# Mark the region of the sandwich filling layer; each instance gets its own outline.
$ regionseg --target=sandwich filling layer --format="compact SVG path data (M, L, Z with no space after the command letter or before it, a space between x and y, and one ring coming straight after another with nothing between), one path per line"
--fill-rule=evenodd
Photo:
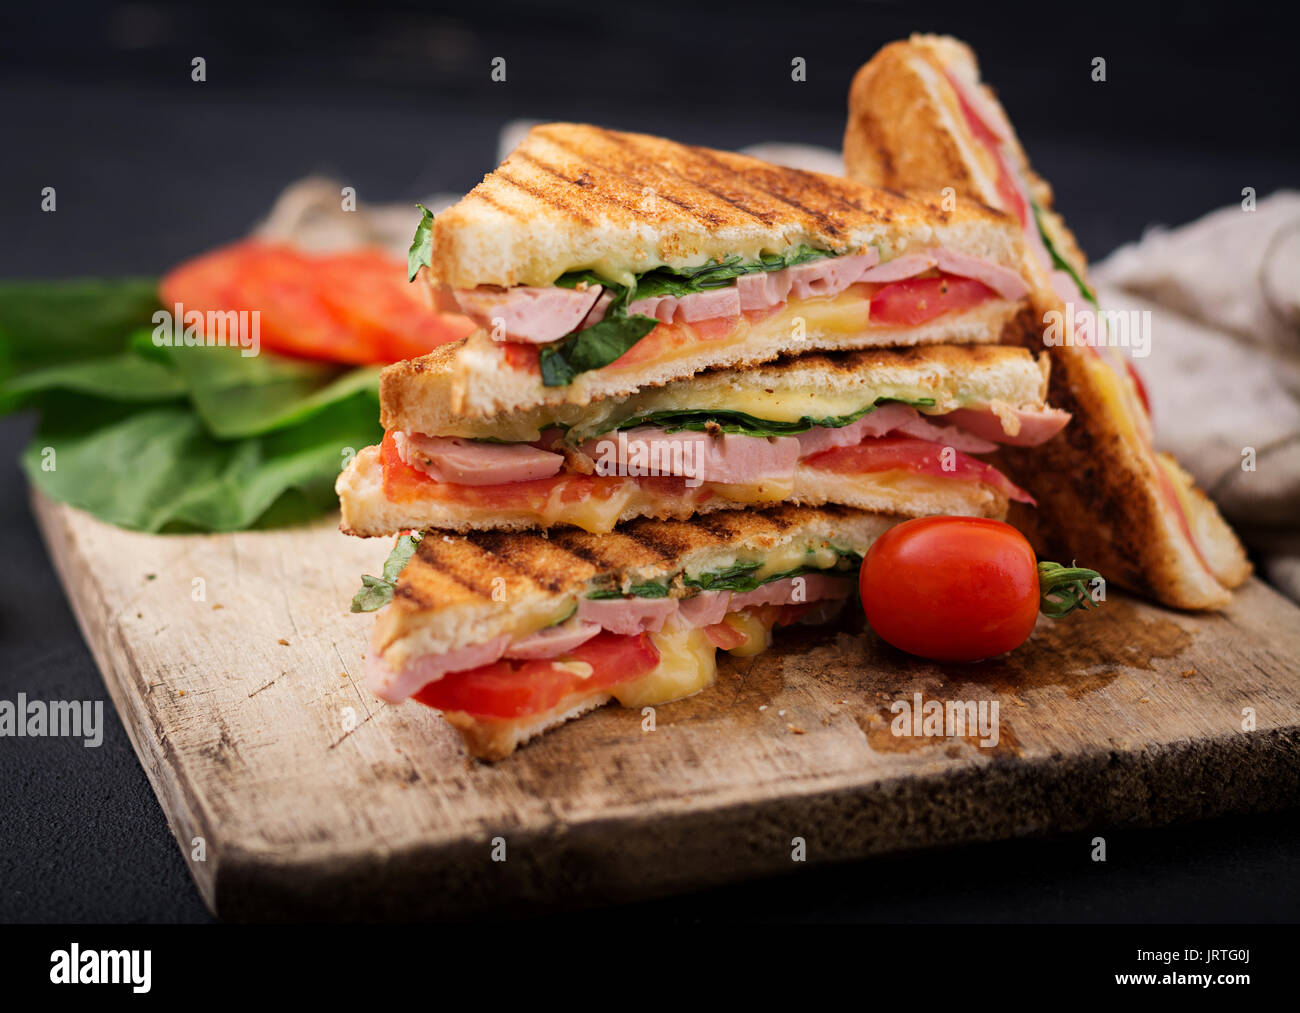
M498 342L505 344L511 364L536 369L545 387L564 387L582 373L611 366L644 365L670 357L684 335L722 345L749 335L749 326L775 319L793 328L814 326L805 317L818 317L822 330L856 332L870 329L919 327L948 314L968 312L998 299L1012 304L1025 296L1030 288L1017 273L998 264L939 247L879 264L876 250L840 258L821 251L801 251L822 258L773 271L754 271L705 287L696 279L643 277L634 289L610 284L590 271L563 276L554 287L483 288L444 294Z
M570 523L592 531L606 531L626 516L683 516L707 506L757 504L781 501L827 502L824 479L830 474L853 478L852 504L871 509L902 509L905 497L942 494L947 486L980 485L1004 500L1033 501L997 469L970 456L995 450L998 442L1034 446L1054 436L1068 422L1069 414L1046 408L1014 408L1004 405L971 405L937 416L924 414L925 398L919 407L892 399L868 404L835 416L772 419L718 409L641 411L567 430L553 426L530 443L502 443L389 431L379 449L384 499L412 508L411 526L421 526L417 517L420 506L456 506L458 519L471 525L515 520L528 526ZM825 398L817 410L828 410L835 400ZM345 489L345 513L354 513ZM612 427L592 436L586 434L605 425Z
M944 72L953 90L970 133L989 155L996 166L996 190L1005 208L1015 214L1020 223L1026 244L1062 302L1078 304L1082 299L1096 309L1098 302L1077 271L1055 248L1042 220L1041 210L1032 200L1025 179L1015 167L1017 161L1008 123L988 104L977 88L969 88L955 73ZM1182 488L1185 480L1155 454L1149 417L1139 395L1133 366L1120 350L1107 344L1103 335L1091 333L1094 325L1085 318L1075 323L1074 342L1087 350L1094 381L1113 407L1113 418L1120 422L1151 465L1164 504L1176 520L1177 527L1205 571L1214 575L1189 521Z

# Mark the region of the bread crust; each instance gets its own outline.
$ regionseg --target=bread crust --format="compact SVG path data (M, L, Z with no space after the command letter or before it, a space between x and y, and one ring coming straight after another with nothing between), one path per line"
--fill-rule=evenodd
M1033 494L1039 505L1033 519L1017 508L1011 517L1032 529L1044 551L1097 568L1112 581L1182 609L1222 608L1252 570L1243 548L1218 511L1180 467L1163 474L1137 434L1148 421L1132 417L1107 394L1114 372L1085 347L1058 345L1047 348L1051 359L1050 403L1074 415L1066 430L1041 448L1004 448L998 455L1009 475ZM969 47L949 37L917 36L885 46L853 79L845 138L845 167L851 177L870 184L926 189L949 186L978 200L997 204L996 169L988 153L970 139L945 70L978 87L996 115L1006 119L991 89L979 83L978 68ZM1052 190L1031 168L1010 123L1005 124L1013 153L1031 194L1044 211L1044 226L1060 253L1083 278L1087 263L1072 234L1052 208ZM1034 282L1032 314L1002 335L1034 351L1043 349L1041 320L1065 310L1048 273L1027 250L1022 274ZM1166 478L1181 494L1196 540L1188 540L1161 489Z
M515 151L464 198L434 219L431 265L423 273L432 287L471 288L481 285L549 285L564 272L592 267L614 280L661 266L687 267L739 253L751 256L805 244L846 254L880 243L882 256L894 256L938 243L1012 267L1019 262L1019 234L1007 215L967 201L956 209L827 175L773 165L745 155L682 144L649 135L613 131L586 124L550 123L534 127Z

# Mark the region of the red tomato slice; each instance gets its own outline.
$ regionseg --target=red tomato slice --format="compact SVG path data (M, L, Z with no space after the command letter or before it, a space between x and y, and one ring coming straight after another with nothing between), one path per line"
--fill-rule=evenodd
M917 326L948 312L968 310L997 295L994 291L979 281L952 276L914 278L886 285L876 292L870 304L870 324Z
M1015 214L1023 227L1028 223L1029 210L1020 190L1015 184L1003 153L1001 140L987 125L965 96L964 90L950 74L949 79L969 128L976 139L992 156L998 166L997 190L1004 203L1004 209Z
M722 650L730 650L746 642L746 635L730 624L723 622L704 627L704 633L713 645Z
M404 264L374 248L324 256L310 255L287 245L250 240L226 246L188 261L172 270L160 283L160 297L165 306L180 302L186 310L258 310L261 345L268 350L298 357L356 364L386 363L420 355L472 331L473 323L463 316L435 313L418 287L407 284Z
M1020 502L1035 503L1031 496L1013 483L999 470L964 453L937 443L909 437L886 436L877 438L866 438L857 444L831 449L805 459L801 465L846 474L859 474L899 470L953 480L981 482Z
M643 676L659 664L659 653L646 633L628 637L604 631L559 659L524 661L504 660L472 670L449 674L421 689L414 698L437 710L462 712L482 718L513 719L549 711L575 691L604 689ZM591 674L584 676L563 664L576 661L591 666Z
M503 349L505 364L512 369L534 373L540 373L539 360L539 351L536 345L517 342L506 342Z
M1151 406L1147 390L1140 374L1132 363L1132 362L1126 359L1125 363L1129 374L1146 413L1148 417L1151 417Z

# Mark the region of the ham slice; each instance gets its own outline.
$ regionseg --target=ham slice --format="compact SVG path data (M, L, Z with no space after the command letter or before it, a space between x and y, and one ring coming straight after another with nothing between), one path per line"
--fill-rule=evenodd
M942 417L972 434L995 442L1012 446L1038 446L1052 438L1064 428L1071 418L1070 413L1058 408L1047 408L1032 410L1017 409L1001 406L995 411L990 405L979 408L958 409Z
M678 610L677 600L669 598L625 598L595 599L583 598L579 603L576 617L580 623L594 623L616 634L633 635L643 632L657 632L662 629L666 620Z
M853 581L847 576L835 577L814 573L769 582L752 591L731 594L728 611L736 611L753 606L794 604L847 597L852 593ZM797 598L795 588L799 589Z
M484 643L458 648L445 653L424 655L400 670L391 668L378 652L371 651L366 658L366 679L368 687L380 698L390 703L400 703L429 683L438 680L449 672L467 670L493 663L502 657L510 640L509 635L502 635Z
M597 474L684 476L698 484L702 482L739 483L753 481L760 478L790 476L801 454L799 441L793 437L764 438L735 434L710 435L702 432L681 431L670 434L656 426L640 426L585 442L580 449L595 462Z
M532 660L555 657L570 651L596 636L602 629L599 624L574 620L550 627L511 643L503 653L506 658Z
M455 297L463 313L500 340L534 343L548 342L577 329L592 312L603 291L602 285L589 285L583 288L517 286L505 290L483 286L473 289L455 291ZM496 331L496 321L501 321L503 335Z
M1016 271L982 259L940 248L934 254L938 268L947 273L980 281L1009 301L1019 300L1029 293L1030 287Z
M816 427L795 437L800 445L800 457L807 457L831 448L853 445L867 438L883 436L897 427L916 418L916 410L910 406L893 401L879 406L849 425L837 428Z
M936 266L937 260L931 252L905 255L865 271L859 281L875 283L890 283L913 277Z
M678 600L678 615L681 620L691 627L711 626L721 622L727 613L731 592L727 591L703 591L692 597Z
M682 296L663 295L637 300L629 304L627 310L628 314L650 316L664 323L681 322L693 323L701 320L739 316L742 308L739 293L735 285Z
M908 279L936 267L953 275L979 280L1008 300L1020 299L1030 290L1022 278L1013 270L985 260L941 248L903 256L880 266L878 250L872 247L856 255L823 258L774 271L756 272L739 276L734 284L682 296L660 295L635 300L626 307L629 315L647 316L663 323L689 323L736 318L743 313L775 308L793 299L832 298L859 282L888 283ZM434 295L440 305L454 306L501 339L540 344L603 321L614 295L597 284L581 288L519 286L507 289L485 286L467 290L442 291ZM496 321L501 321L503 334L495 330Z
M873 247L861 254L817 260L783 269L790 279L790 293L794 298L833 297L838 295L862 278L863 273L879 262L879 252Z
M486 443L455 437L435 437L394 432L394 439L399 455L406 464L441 482L463 485L491 485L526 481L552 477L560 471L564 461L563 455L522 443Z

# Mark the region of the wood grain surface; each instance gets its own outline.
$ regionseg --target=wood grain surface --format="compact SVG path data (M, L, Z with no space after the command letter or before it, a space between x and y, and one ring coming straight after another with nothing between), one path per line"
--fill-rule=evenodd
M627 900L897 850L1122 825L1146 825L1278 807L1300 801L1300 610L1257 580L1243 588L1225 614L1180 614L1113 595L1103 609L1054 625L1042 620L1030 643L1005 659L966 666L933 665L901 655L860 630L792 630L758 660L723 659L717 685L694 698L657 708L654 731L644 731L641 713L610 707L560 729L493 767L466 760L455 733L433 712L414 703L388 707L368 693L361 673L371 617L347 612L361 572L379 573L389 542L344 537L330 519L308 528L212 536L149 536L120 530L35 494L33 509L110 693L206 901L220 917L238 919L445 917ZM993 748L973 736L906 737L893 734L891 703L922 699L998 702L1000 737Z

